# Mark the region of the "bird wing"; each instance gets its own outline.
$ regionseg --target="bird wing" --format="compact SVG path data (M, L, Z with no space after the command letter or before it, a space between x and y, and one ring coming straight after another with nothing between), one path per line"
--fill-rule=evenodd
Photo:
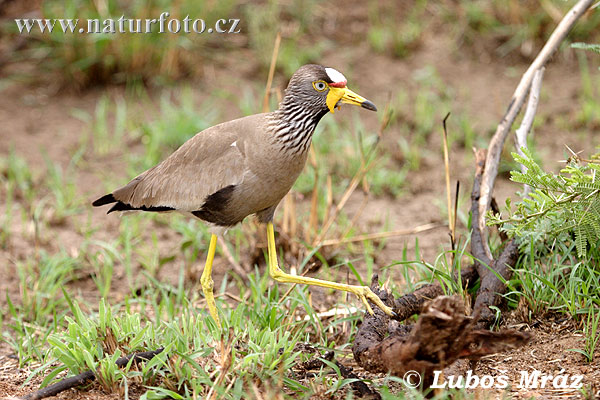
M166 159L159 164L141 174L126 185L112 193L115 200L137 209L169 208L182 211L194 211L200 209L206 197L227 186L240 184L248 170L243 146L245 139L256 125L251 116L217 125L200 132L186 142Z

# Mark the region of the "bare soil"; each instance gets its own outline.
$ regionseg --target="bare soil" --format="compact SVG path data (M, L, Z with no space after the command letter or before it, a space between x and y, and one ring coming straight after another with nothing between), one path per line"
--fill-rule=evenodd
M472 123L486 143L509 103L513 91L528 64L459 51L455 44L433 31L425 34L419 47L405 60L374 53L366 46L338 47L338 51L325 54L320 64L335 66L344 72L350 65L349 80L366 97L383 104L389 92L408 91L412 96L418 89L411 78L415 70L430 64L438 71L445 85L455 88L454 106L472 117ZM79 93L64 92L54 87L35 87L16 84L2 90L0 97L0 156L6 157L12 149L29 162L38 180L44 177L46 157L66 168L79 136L87 126L70 113L75 108L92 113L99 98L108 91L124 95L123 88L98 88ZM489 357L475 365L475 372L482 374L506 371L512 382L518 382L520 370L538 369L548 373L564 370L569 374L583 374L586 386L600 383L599 362L587 364L581 355L569 349L582 348L582 336L572 321L553 317L537 316L534 322L512 321L506 325L534 332L535 339L523 349ZM405 194L400 197L371 197L358 223L364 232L380 232L386 222L389 229L402 229L433 222L445 222L441 209L446 197L440 138L430 139L422 168L410 176ZM578 107L577 98L581 88L578 64L561 52L548 68L545 76L539 117L542 122L535 130L536 147L550 168L559 169L557 160L564 158L564 144L576 150L593 151L592 133L576 135L560 127L559 119L573 120ZM0 292L9 294L12 299L19 299L19 282L16 272L17 264L43 249L50 253L64 249L75 252L84 238L74 228L79 225L73 219L53 228L52 236L35 240L33 223L21 226L21 218L15 218L12 235L6 248L0 249ZM416 235L388 239L375 264L383 266L401 258L405 246L412 255L417 236L422 257L431 263L440 250L449 248L447 229L436 229ZM123 160L98 157L86 160L85 167L76 172L77 195L90 200L103 193L102 177L110 170L122 182L128 181ZM41 381L38 377L22 387L28 375L37 365L19 370L13 351L6 343L0 342L0 396L16 396L35 390ZM226 69L215 69L213 79L194 83L196 95L200 98L220 87L231 85L231 76L246 71L235 83L239 87L253 80L264 81L264 76L250 76L248 66L238 68L234 62ZM452 180L460 180L464 194L470 192L473 169L471 149L451 149ZM95 234L98 239L109 238L118 231L120 220L91 207L76 219L85 220L89 217L98 230ZM510 392L517 398L578 398L578 392L545 389L523 390L513 387ZM111 399L119 396L103 393L96 385L84 390L73 391L57 396L64 399ZM177 250L178 236L163 225L155 224L162 250L169 254ZM499 179L495 193L499 204L520 189L503 176ZM399 137L410 134L393 125L385 133L384 144L393 150ZM215 266L215 280L218 287L228 264L226 259L218 259ZM358 209L365 193L356 192L345 210L351 215ZM90 279L76 284L82 294L96 295ZM117 299L129 291L115 278L114 295ZM160 279L176 280L176 272L166 267ZM377 129L377 118L364 117L369 129ZM344 110L326 118L347 118L350 112ZM231 59L240 60L247 56L232 50ZM235 118L237 110L231 109L223 117ZM276 84L283 85L286 77L278 76ZM3 199L0 203L0 213L4 213L6 205ZM456 368L464 373L470 366L463 365ZM0 296L0 306L5 307L5 296ZM400 274L392 271L393 279L401 279ZM129 151L143 151L139 145ZM326 303L329 299L316 295ZM462 204L465 212L469 204ZM465 227L459 226L464 236ZM480 393L485 398L491 393ZM117 277L124 273L116 270Z

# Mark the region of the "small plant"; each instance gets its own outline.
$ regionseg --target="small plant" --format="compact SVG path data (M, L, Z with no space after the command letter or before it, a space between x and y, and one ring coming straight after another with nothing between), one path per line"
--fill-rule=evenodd
M99 305L98 318L89 318L84 315L78 304L69 300L73 317L66 317L67 327L66 332L51 334L48 338L48 342L52 347L51 353L52 359L45 367L57 360L62 364L54 369L49 375L45 377L42 386L49 384L60 372L66 369L75 375L86 370L97 371L96 377L105 390L112 392L119 390L119 385L127 375L128 367L122 370L115 364L116 360L124 354L134 352L143 346L148 339L149 325L143 326L139 314L135 313L127 314L118 314L102 299Z
M127 121L132 117L131 112L129 112L126 101L117 97L112 103L109 96L104 95L98 100L95 110L93 114L77 109L73 110L72 114L77 118L84 122L88 125L88 134L83 136L82 143L83 148L90 146L97 155L106 155L112 152L122 149L125 144L124 139L126 132L130 127Z
M600 44L591 44L587 43L578 42L571 44L571 48L582 49L592 51L597 53L600 54Z
M594 355L597 347L600 342L600 309L596 308L591 308L583 328L584 338L584 349L570 349L583 355L584 355L588 363L592 363L594 360Z
M27 161L16 153L12 147L7 157L0 158L0 183L3 185L8 197L23 201L30 206L37 195L33 174Z
M77 192L77 188L73 176L72 162L64 171L58 164L53 162L48 158L46 158L46 168L47 172L44 180L44 184L49 191L48 202L43 198L35 208L45 207L49 206L51 214L48 223L55 225L60 225L65 223L67 218L80 212L80 208L81 200Z
M20 364L43 358L41 350L48 334L55 328L56 320L63 318L68 306L61 292L62 288L69 282L75 279L75 273L80 267L76 260L63 253L63 252L51 256L42 251L36 259L31 259L17 265L17 270L19 278L20 301L16 303L6 294L7 310L5 324L13 330L14 336L3 336L4 340L11 344L17 354Z
M501 229L510 235L533 240L539 243L575 242L578 256L585 259L590 247L596 248L600 240L600 183L597 176L600 172L600 166L597 162L597 158L586 160L575 155L568 160L566 167L557 174L544 172L528 149L522 148L524 156L513 153L514 159L526 167L526 172L512 171L510 176L513 181L529 185L533 191L513 208L509 199L507 202L508 218L502 219L499 215L489 214L489 224L501 225Z
M600 277L598 270L600 231L600 185L597 178L599 167L596 155L589 160L574 155L567 160L567 165L557 174L545 172L534 159L530 149L522 148L523 156L513 153L514 160L526 168L511 171L511 180L527 185L531 190L530 194L514 206L509 199L505 205L509 216L502 218L498 215L488 214L488 223L499 225L501 230L520 241L521 255L515 267L513 276L507 283L509 291L504 295L511 307L525 305L530 313L537 314L550 310L570 315L576 322L587 319L586 348L580 352L587 357L589 349L597 345L596 333L592 332L596 320Z

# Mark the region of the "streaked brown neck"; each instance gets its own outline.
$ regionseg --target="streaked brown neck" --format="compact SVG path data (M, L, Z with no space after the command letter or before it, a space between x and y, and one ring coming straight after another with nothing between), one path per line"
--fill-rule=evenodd
M278 109L270 114L271 121L270 126L274 133L277 143L281 144L284 151L295 153L304 153L308 151L314 131L320 120L329 111L314 107L309 104L304 104L294 99L290 99L286 96Z

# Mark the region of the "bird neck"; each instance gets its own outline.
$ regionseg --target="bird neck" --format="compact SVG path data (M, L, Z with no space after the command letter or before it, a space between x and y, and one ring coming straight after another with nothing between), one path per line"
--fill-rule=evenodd
M278 109L272 113L272 125L276 142L280 144L284 150L296 153L304 153L308 151L314 131L322 117L328 112L327 109L317 111L297 102L288 101L285 97Z

